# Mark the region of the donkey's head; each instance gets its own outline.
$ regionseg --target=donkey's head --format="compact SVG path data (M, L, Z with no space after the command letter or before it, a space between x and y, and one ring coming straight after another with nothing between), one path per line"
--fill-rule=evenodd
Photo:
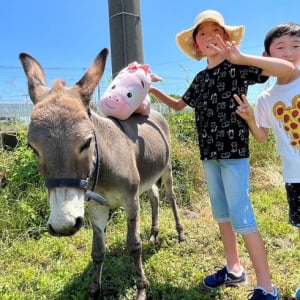
M71 235L78 231L83 223L85 191L83 187L85 183L93 164L95 143L94 138L94 128L88 113L88 108L91 97L104 71L108 50L103 49L80 80L71 88L66 87L64 81L56 80L51 89L47 88L43 68L33 57L24 53L19 55L27 78L30 97L34 105L28 131L28 143L36 155L40 171L44 177L48 188L51 213L48 222L48 231L53 235Z

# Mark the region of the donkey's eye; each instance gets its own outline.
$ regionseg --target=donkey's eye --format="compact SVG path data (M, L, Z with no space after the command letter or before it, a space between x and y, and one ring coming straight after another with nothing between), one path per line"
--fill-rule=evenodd
M130 91L128 94L127 92L127 97L130 98L132 97L132 93Z
M93 138L89 138L86 142L86 143L83 144L80 149L80 153L82 153L84 150L89 149L92 139Z
M39 157L39 155L36 149L29 143L27 144L28 148L30 148L32 150L35 155Z

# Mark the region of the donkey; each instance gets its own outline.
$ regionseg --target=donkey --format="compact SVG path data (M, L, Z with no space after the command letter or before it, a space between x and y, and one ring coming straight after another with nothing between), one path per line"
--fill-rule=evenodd
M170 145L168 124L161 114L153 110L146 116L135 114L125 121L118 120L102 116L90 106L91 97L104 71L108 50L103 48L80 80L69 89L62 80L55 80L51 89L47 88L43 68L34 58L24 52L19 55L20 59L27 78L29 95L34 105L28 129L28 144L36 155L40 172L45 180L45 184L48 189L50 208L50 215L47 224L48 232L54 236L70 236L77 232L83 224L84 214L84 202L88 197L88 211L93 230L92 253L93 265L89 299L98 299L101 288L101 274L105 251L105 233L110 209L123 206L127 217L127 248L134 261L137 291L136 299L146 299L147 280L142 265L142 246L139 229L140 208L139 195L148 190L152 209L152 224L150 240L155 242L158 232L158 204L159 198L157 182L161 179L166 189L166 196L173 210L179 241L184 241L185 237L178 213L173 188L170 155Z

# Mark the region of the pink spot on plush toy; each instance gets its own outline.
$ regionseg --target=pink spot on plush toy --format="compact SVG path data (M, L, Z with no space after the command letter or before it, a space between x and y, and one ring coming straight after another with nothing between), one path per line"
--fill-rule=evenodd
M119 72L119 74L115 77L99 100L99 107L101 112L106 116L111 116L119 119L124 120L131 116L133 112L145 115L148 115L150 111L150 97L148 94L151 82L156 82L163 79L152 73L148 65L143 65L133 62Z

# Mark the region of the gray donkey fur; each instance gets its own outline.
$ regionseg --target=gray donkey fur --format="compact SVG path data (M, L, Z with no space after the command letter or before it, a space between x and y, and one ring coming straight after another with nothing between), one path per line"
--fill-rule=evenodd
M150 241L155 242L158 232L158 191L157 182L161 177L166 189L166 195L173 210L179 242L185 239L181 223L178 215L172 182L172 174L170 158L170 150L169 129L166 121L160 113L153 111L147 116L135 114L126 121L119 121L101 116L90 108L91 97L104 71L108 50L103 48L81 79L71 88L66 87L62 80L56 80L50 90L46 85L45 76L42 67L34 58L27 54L21 52L20 57L28 82L28 88L31 99L34 105L28 131L28 144L36 154L40 172L45 180L60 179L82 180L86 178L95 164L95 149L99 150L99 175L95 191L105 199L106 203L102 205L91 199L88 203L88 210L93 229L92 256L93 264L92 277L89 295L90 299L98 299L100 292L101 275L103 262L105 254L105 231L109 216L110 209L123 206L127 216L127 248L133 259L136 273L137 299L146 299L147 280L143 270L142 261L142 246L139 227L140 211L139 195L145 191L149 191L152 209L152 224ZM84 213L84 202L86 198L86 189L74 186L62 185L48 187L50 208L50 216L47 224L48 230L53 236L68 236L77 232L83 223Z

